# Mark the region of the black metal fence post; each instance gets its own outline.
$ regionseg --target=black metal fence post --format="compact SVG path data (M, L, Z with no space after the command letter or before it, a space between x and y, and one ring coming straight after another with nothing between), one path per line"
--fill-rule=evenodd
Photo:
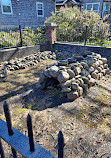
M7 126L8 128L8 132L9 136L13 135L14 134L13 131L12 126L10 113L8 104L5 100L3 106L6 119ZM17 158L17 154L15 149L14 148L10 148L12 149L13 158Z
M1 158L5 158L4 151L2 146L1 139L0 140L0 152Z
M84 46L86 46L87 38L87 34L88 26L86 26L85 33L85 37Z
M27 123L28 135L29 139L30 151L33 152L34 152L34 143L33 136L32 123L31 117L28 113L27 119Z
M23 46L22 33L21 29L21 25L19 25L20 37L20 46L22 47Z
M8 128L8 132L9 136L13 135L14 134L13 131L12 127L10 114L9 107L6 101L5 100L3 106L6 119L7 126Z
M64 154L64 138L62 132L60 131L58 135L58 158L63 158Z

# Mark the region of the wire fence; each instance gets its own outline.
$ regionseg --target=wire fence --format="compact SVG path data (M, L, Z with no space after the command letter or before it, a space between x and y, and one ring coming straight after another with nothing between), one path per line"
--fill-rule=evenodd
M35 45L39 43L44 43L46 40L46 32L44 28L38 28L33 30L30 28L22 29L20 25L18 27L14 28L1 28L0 31L0 47L1 49L13 47L17 47L28 46Z
M57 41L60 41L71 42L75 44L89 45L100 46L107 47L111 47L111 31L110 29L102 28L103 29L98 28L92 29L88 28L88 26L81 28L76 28L70 29L57 27Z

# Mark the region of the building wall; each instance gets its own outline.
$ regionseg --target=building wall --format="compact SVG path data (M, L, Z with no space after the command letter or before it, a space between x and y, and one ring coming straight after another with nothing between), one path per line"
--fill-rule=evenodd
M102 0L82 0L83 8L85 11L86 7L86 3L95 3L100 2L99 14L100 12L101 14L102 6Z
M1 4L0 7L0 25L5 25L3 26L7 25L12 26L10 25L15 26L21 24L23 28L24 27L27 27L25 26L31 27L35 27L43 25L45 20L50 16L52 11L55 12L55 1L51 0L22 0L14 1L16 0L11 0L12 4L12 6L13 14L11 15L2 14L1 8ZM43 2L44 6L44 17L37 17L36 4L36 2Z

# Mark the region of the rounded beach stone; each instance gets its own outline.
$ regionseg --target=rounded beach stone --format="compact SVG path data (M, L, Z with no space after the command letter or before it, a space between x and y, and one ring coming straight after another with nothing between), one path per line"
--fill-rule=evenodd
M91 73L95 71L95 70L92 66L88 69L89 73Z
M102 72L102 71L101 67L99 67L96 69L100 72L98 73Z
M89 84L89 80L88 77L83 76L82 79L83 80L85 84Z
M104 69L107 69L108 67L108 65L106 64L104 64Z
M80 74L81 72L81 71L80 67L76 67L74 71L76 76Z
M72 88L73 90L77 90L78 88L78 83L72 83Z
M72 91L68 93L67 94L67 99L72 100L74 100L78 98L79 96L78 92Z
M77 89L79 96L82 96L83 92L83 88L82 87L78 87L78 91Z
M106 64L107 63L107 59L105 58L101 58L103 62L103 64Z
M69 74L70 78L74 78L75 77L75 73L70 69L68 69L67 72Z
M82 86L84 83L84 81L80 78L77 80L79 81L79 85Z
M95 79L91 78L89 81L89 87L91 87L95 85L96 81Z
M89 72L87 70L83 69L81 73L82 76L88 76L89 74Z
M106 70L105 68L105 72L107 75L110 71L110 69L108 67Z
M60 87L67 87L71 85L72 81L73 80L68 80L60 85L62 86Z
M59 77L58 76L58 72L59 68L56 66L52 66L50 69L50 75L55 78Z
M94 71L92 74L91 72L91 77L95 79L97 79L97 75Z
M60 83L64 82L68 80L70 76L69 75L67 72L62 71L59 75L58 78L57 78Z
M62 88L62 92L67 93L65 92L70 92L71 90L71 89L67 87L63 87L65 88Z
M84 92L88 90L88 85L87 84L83 84L82 89L83 87Z

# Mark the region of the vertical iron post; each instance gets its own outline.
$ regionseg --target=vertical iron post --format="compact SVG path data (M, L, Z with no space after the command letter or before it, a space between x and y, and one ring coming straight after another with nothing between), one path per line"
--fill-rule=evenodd
M85 37L84 46L86 46L87 38L87 34L88 26L86 26L85 33Z
M4 151L2 145L1 138L0 141L0 152L1 158L5 158Z
M20 37L20 46L22 47L23 46L22 33L21 29L21 25L19 25Z
M3 106L6 119L7 126L8 128L8 132L9 136L13 135L14 134L13 131L12 127L10 114L9 107L6 101L5 100Z
M64 154L64 138L62 132L60 131L58 135L58 158L63 158Z
M17 154L15 149L13 148L11 148L13 156L13 158L17 158Z
M10 113L8 104L5 100L3 106L6 120L8 131L9 136L10 136L14 134L13 131L12 126ZM12 149L12 153L14 158L17 158L17 154L15 149L13 147Z
M34 143L33 136L32 123L31 117L28 113L27 119L27 123L28 135L29 139L30 151L33 152L34 152Z

